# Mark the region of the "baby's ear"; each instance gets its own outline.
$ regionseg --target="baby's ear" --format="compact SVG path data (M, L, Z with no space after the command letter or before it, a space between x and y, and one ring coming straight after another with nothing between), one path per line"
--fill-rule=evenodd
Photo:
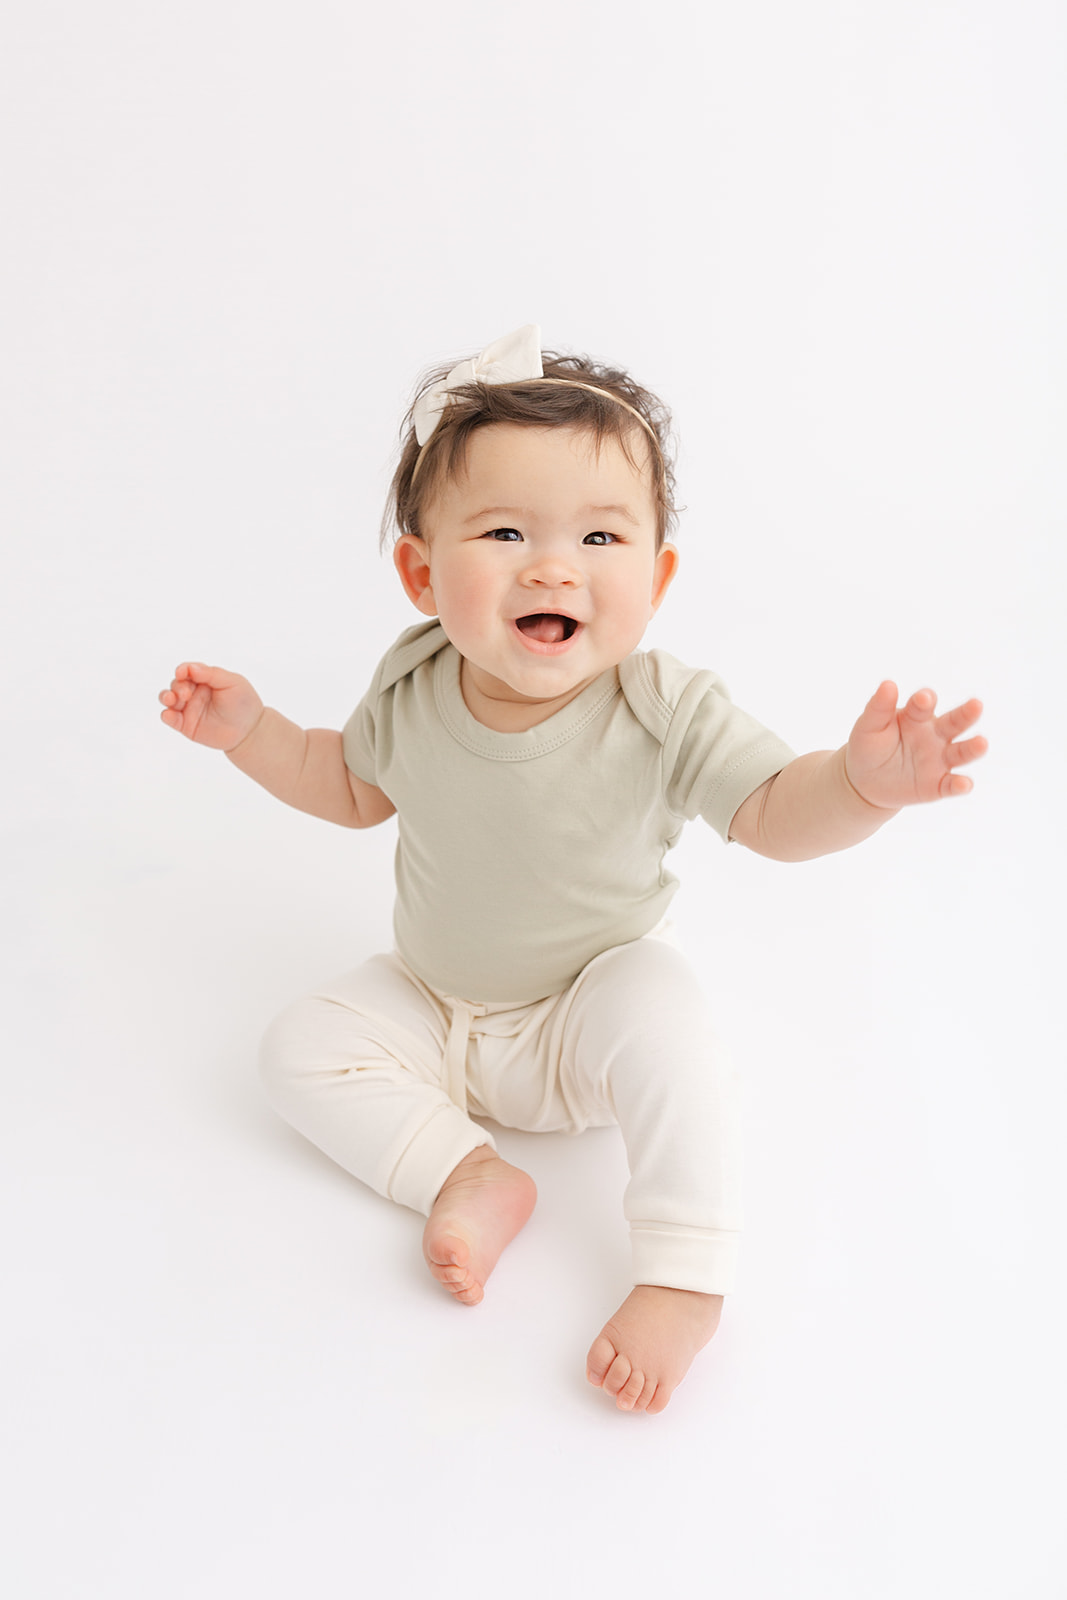
M669 543L665 543L658 553L654 569L651 605L653 615L659 607L678 569L679 555L677 548Z
M415 606L427 616L435 616L437 612L430 579L429 551L425 541L413 535L405 534L398 540L393 553L394 562L406 594Z

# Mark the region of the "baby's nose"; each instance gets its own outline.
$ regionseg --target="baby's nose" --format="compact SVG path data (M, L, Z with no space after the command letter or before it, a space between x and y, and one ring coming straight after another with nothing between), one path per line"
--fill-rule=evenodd
M581 570L574 561L570 560L561 552L544 551L533 555L526 566L524 575L527 582L549 587L571 586L581 582Z

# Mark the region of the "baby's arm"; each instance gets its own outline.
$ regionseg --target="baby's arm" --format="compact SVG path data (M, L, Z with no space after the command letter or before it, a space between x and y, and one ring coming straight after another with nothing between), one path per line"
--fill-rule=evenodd
M288 805L343 826L362 828L384 821L395 809L382 790L358 778L345 766L341 733L322 729L304 730L264 705L248 680L222 669L192 662L179 665L169 689L160 694L162 722L196 742L224 752L232 763Z
M870 836L904 806L966 793L974 786L970 778L953 770L984 755L988 742L981 736L958 740L981 716L981 703L973 699L940 717L935 717L936 696L930 689L918 690L898 712L896 684L883 682L852 729L848 744L835 752L817 752L797 758L755 792L738 808L729 835L761 855L796 862L844 849Z

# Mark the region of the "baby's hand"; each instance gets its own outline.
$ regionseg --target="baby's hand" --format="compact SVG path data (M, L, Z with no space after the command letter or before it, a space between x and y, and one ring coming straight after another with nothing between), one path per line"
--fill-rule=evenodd
M158 696L164 708L160 720L193 741L214 749L230 752L249 735L258 722L263 710L263 703L249 682L241 676L196 662L186 662L178 666L170 687Z
M984 736L953 742L980 718L982 703L975 698L935 719L936 694L924 688L913 694L902 710L897 711L897 687L893 682L883 682L854 726L845 750L845 772L851 785L864 800L875 806L891 809L969 792L974 786L971 778L952 770L981 757L988 747Z

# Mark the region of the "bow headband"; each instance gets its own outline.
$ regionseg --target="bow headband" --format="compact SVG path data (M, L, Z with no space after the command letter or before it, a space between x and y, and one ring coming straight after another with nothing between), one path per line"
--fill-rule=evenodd
M499 384L536 382L583 389L608 399L629 411L650 436L656 449L660 453L659 440L648 422L634 407L610 392L590 384L543 376L540 327L531 323L492 342L480 354L455 366L442 381L419 397L412 411L417 443L423 447L433 434L454 390L470 383Z

